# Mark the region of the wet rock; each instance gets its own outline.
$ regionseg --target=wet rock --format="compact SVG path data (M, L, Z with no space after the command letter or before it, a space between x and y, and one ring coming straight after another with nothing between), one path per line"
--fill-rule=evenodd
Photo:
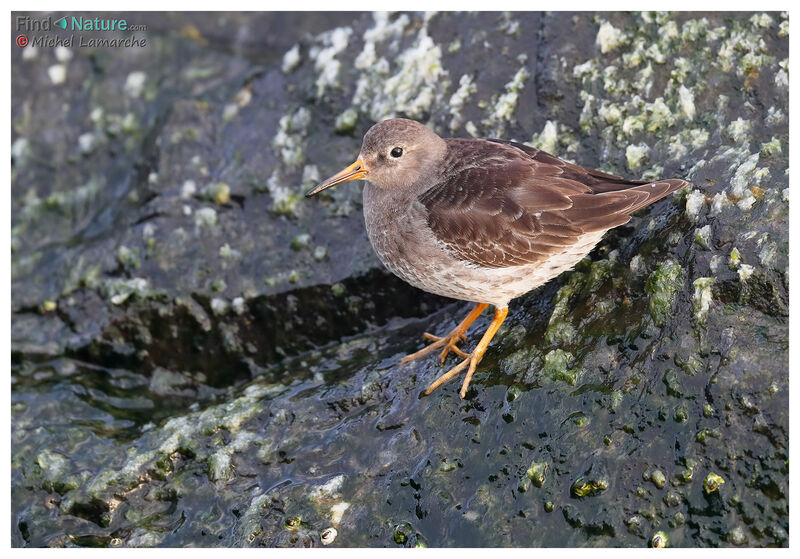
M319 546L331 526L339 533L332 545L538 546L645 546L669 522L669 546L739 545L742 524L748 546L788 546L788 16L784 14L676 14L651 12L610 14L233 14L139 15L153 50L12 51L12 437L11 476L12 544L16 546ZM364 236L358 185L345 185L310 203L301 197L310 184L353 160L362 134L376 119L395 114L419 119L446 135L494 135L538 145L581 164L632 177L680 176L692 180L692 189L661 201L610 233L576 269L512 303L509 320L478 367L468 399L461 401L455 381L420 399L421 389L441 372L434 358L397 366L398 357L422 347L422 332L447 332L463 318L468 306L421 293L382 271ZM548 465L546 481L535 491L518 492L533 457ZM723 489L706 495L702 476L714 470L725 478ZM473 348L490 318L479 318L461 347ZM659 465L661 490L640 480Z

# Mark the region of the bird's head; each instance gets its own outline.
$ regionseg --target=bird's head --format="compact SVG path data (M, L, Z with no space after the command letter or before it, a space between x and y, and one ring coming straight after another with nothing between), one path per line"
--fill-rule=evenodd
M306 193L306 197L310 197L332 186L358 179L365 179L380 189L397 189L406 188L417 183L419 179L431 173L445 153L446 144L437 134L418 122L406 119L395 118L383 121L371 127L365 134L359 156L354 163L324 181Z

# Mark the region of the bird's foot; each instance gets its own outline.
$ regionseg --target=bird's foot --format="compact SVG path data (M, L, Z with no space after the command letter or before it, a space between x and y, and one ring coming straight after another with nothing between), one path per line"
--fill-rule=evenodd
M406 363L435 351L443 347L439 361L443 363L448 353L451 351L464 358L468 355L456 346L461 341L466 340L466 334L457 327L444 337L439 337L426 332L422 337L433 342L424 348L412 354L403 357L400 361L401 364Z
M456 346L461 341L466 340L466 332L469 327L488 305L479 302L465 319L449 333L443 337L439 337L429 333L424 333L424 338L433 342L426 347L401 359L400 363L403 364L428 354L440 348L443 348L440 357L440 362L443 364L447 356L451 351L463 358L468 358L467 354Z
M466 355L463 361L445 373L441 375L424 390L424 395L428 395L439 386L458 374L469 365L467 376L464 381L460 395L464 398L473 373L478 364L483 356L483 352L478 353L477 349L471 353Z
M424 333L423 337L436 343L444 340L444 348L440 355L440 363L444 364L446 357L451 351L462 358L466 358L470 355L460 349L457 344L462 341L466 341L466 336L465 331L460 331L457 327L442 339L429 333Z
M440 385L446 382L466 368L468 369L460 391L461 399L465 398L467 390L473 375L478 364L481 360L491 340L503 322L508 312L507 308L495 309L494 317L492 322L473 352L467 355L463 354L463 361L439 377L432 383L428 387L424 392L425 396L429 394ZM458 349L459 355L465 353Z

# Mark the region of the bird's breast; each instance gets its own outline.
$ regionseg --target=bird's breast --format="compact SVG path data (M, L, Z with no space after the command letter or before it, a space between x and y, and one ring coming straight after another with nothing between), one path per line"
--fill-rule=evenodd
M385 194L368 182L364 190L364 218L369 239L377 255L388 269L407 281L411 281L411 276L416 276L419 266L429 258L433 247L425 247L431 242L425 238L424 231L428 227L419 203L414 200L405 200Z
M387 269L405 281L420 289L443 296L470 301L494 301L485 297L483 282L475 276L476 270L447 251L437 239L428 225L426 209L416 198L409 200L398 200L368 184L364 191L364 213L367 232L374 250Z

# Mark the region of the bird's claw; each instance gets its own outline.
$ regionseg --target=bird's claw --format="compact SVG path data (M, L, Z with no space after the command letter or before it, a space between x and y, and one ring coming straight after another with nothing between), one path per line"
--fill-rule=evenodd
M462 399L466 397L466 392L475 369L482 357L475 352L467 354L458 349L459 355L463 355L462 362L458 364L445 373L440 376L426 388L423 395L429 395L432 391L458 374L464 369L469 366L468 374L462 386L460 393Z
M464 332L456 328L444 337L436 336L427 332L423 333L423 338L432 342L432 343L421 350L402 358L399 363L403 364L426 355L442 347L444 347L440 356L440 362L444 363L446 356L451 351L463 358L468 355L457 347L459 341L467 340Z

